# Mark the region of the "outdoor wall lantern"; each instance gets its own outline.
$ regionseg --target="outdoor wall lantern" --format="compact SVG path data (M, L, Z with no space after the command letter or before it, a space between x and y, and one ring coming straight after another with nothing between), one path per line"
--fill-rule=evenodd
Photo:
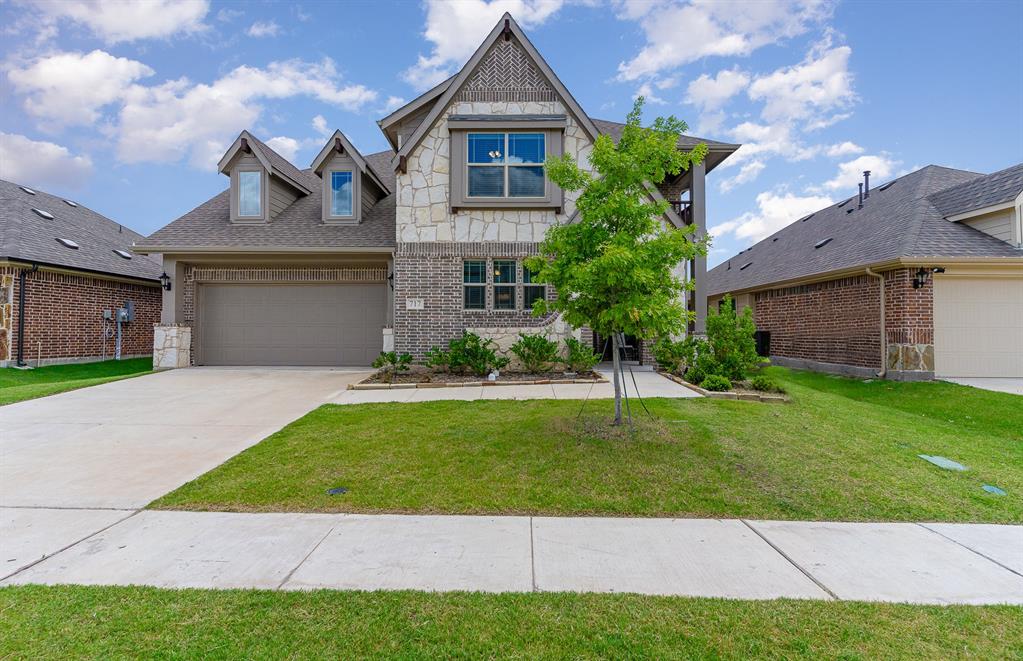
M163 289L169 292L172 288L171 279L165 271L159 276L159 280Z
M945 267L935 267L929 270L922 267L920 267L916 273L912 283L913 289L919 289L925 286L932 273L945 273Z
M387 280L391 290L393 291L394 289L394 276L393 272L387 276Z

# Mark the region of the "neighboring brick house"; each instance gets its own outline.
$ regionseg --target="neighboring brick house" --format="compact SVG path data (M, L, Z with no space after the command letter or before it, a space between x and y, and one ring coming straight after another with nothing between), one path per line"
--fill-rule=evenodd
M139 243L136 251L162 254L172 287L165 293L161 328L157 328L155 363L166 367L193 364L366 365L384 348L411 352L417 357L468 329L493 338L505 347L523 329L558 337L577 332L554 318L534 318L530 307L537 298L555 296L523 270L522 259L536 253L548 227L573 220L575 195L562 192L547 179L542 165L547 157L567 152L584 166L598 134L619 135L623 125L589 118L508 14L504 16L459 73L377 122L392 150L364 155L337 130L307 170L300 170L247 131L241 133L218 166L232 180L229 188ZM706 161L650 193L673 202L664 220L679 228L694 223L698 234L705 232L705 176L738 146L683 136L678 147L685 149L705 141L710 150ZM700 329L705 315L704 258L684 266L700 292L690 298Z
M135 319L121 324L121 357L151 355L154 323L159 319L161 302L160 285L161 261L155 257L132 254L131 247L142 236L70 200L5 181L0 181L0 367L100 360L115 357L117 322L103 317L107 310L111 315L130 301Z
M1023 168L1022 164L988 175L930 165L871 190L867 173L862 201L859 194L799 220L712 269L708 275L709 305L718 306L725 293L731 293L738 307L752 306L758 329L769 334L769 352L773 363L864 376L883 375L897 379L923 379L937 377L1023 377Z

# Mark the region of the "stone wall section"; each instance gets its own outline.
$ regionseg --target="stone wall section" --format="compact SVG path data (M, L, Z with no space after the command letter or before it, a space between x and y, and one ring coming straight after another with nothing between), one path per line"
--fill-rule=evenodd
M116 330L113 322L103 322L103 310L118 310L128 299L134 303L135 321L122 325L122 356L149 356L153 346L153 324L159 321L162 301L158 284L149 285L110 280L95 276L41 270L28 274L26 280L26 322L24 336L25 361L32 366L40 359L43 363L90 359L113 358L116 337L105 337L105 331ZM10 275L9 360L16 360L16 331L21 313L17 305L19 287L16 268Z
M16 276L16 269L0 267L0 365L4 365L12 359L13 346L14 342L13 309L14 280Z

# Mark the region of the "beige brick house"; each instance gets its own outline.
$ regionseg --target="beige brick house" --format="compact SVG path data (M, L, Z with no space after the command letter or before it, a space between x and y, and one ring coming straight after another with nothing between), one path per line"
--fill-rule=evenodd
M192 364L366 365L381 351L393 348L419 355L469 329L507 344L522 329L558 337L577 332L554 318L533 317L532 302L555 293L532 281L521 260L534 254L548 227L573 220L574 199L545 178L544 159L567 152L584 165L597 135L620 133L622 124L594 119L587 115L509 15L504 15L459 73L377 122L392 149L364 155L339 130L329 139L308 170L298 169L249 132L243 132L218 164L230 181L229 188L136 245L136 251L162 254L172 288L164 294L162 325L157 329L154 361L168 367ZM738 146L683 136L680 150L705 142L711 150L705 162L651 192L672 202L664 221L680 228L693 223L698 233L705 232L705 176ZM700 328L705 314L704 259L683 266L699 290L690 302Z
M862 193L802 218L710 270L707 283L710 305L717 306L728 292L739 306L753 308L755 321L774 363L865 376L879 374L896 379L924 379L936 377L1023 377L1023 163L988 175L930 165L871 190L868 172Z

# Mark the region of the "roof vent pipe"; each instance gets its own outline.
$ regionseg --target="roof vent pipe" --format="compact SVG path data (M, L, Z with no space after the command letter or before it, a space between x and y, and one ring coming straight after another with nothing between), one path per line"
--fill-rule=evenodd
M864 179L864 196L863 194L864 199L869 198L869 189L870 191L869 183L869 179L871 172L870 170L863 171Z
M859 189L859 193L858 204L857 208L860 209L863 207L864 192L863 191L863 184L862 182L858 184Z

